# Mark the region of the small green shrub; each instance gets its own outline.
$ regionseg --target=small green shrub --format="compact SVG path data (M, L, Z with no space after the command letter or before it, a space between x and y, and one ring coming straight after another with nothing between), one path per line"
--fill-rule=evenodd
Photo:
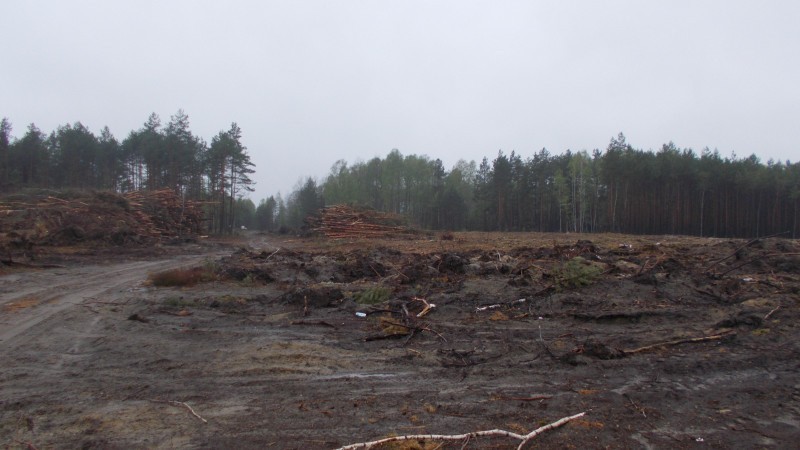
M381 286L376 286L355 294L354 299L356 303L369 305L381 303L389 299L391 292L388 288Z
M574 289L593 284L599 278L603 271L601 268L588 262L584 258L576 257L568 261L555 271L554 275L556 282L557 289Z

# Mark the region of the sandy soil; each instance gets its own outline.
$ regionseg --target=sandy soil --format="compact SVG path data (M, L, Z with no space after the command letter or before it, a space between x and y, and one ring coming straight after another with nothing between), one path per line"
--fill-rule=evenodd
M221 254L219 247L191 248L180 254L111 262L89 257L68 259L61 268L11 271L0 276L0 445L6 448L331 448L395 434L453 434L497 428L523 434L562 417L586 411L588 415L538 437L529 448L790 448L800 439L800 341L798 302L800 291L800 243L773 238L756 242L659 236L456 233L452 241L433 236L399 240L334 241L253 235L238 249ZM190 287L156 288L147 284L148 273L200 265L228 278ZM467 448L515 448L518 442L508 438L482 438L469 441ZM437 305L419 318L426 302ZM461 448L464 442L450 442L443 448Z

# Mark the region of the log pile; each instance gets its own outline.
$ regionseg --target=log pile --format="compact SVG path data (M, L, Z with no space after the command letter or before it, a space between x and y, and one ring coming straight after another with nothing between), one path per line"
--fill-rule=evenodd
M142 223L147 225L149 230L163 237L172 237L197 234L201 233L203 224L203 212L198 202L182 199L171 189L162 189L154 191L134 191L124 194L131 209L137 216Z
M319 215L306 218L305 223L312 232L321 234L331 239L352 238L379 238L417 234L415 230L405 225L404 219L398 215L382 212L367 208L358 208L347 205L337 205L321 209Z
M0 198L0 248L28 248L41 245L48 246L70 245L78 243L93 243L114 245L145 244L199 234L202 230L203 214L198 204L189 201L185 202L171 189L153 191L136 191L123 195L111 192L75 191L60 193L52 191L23 192Z

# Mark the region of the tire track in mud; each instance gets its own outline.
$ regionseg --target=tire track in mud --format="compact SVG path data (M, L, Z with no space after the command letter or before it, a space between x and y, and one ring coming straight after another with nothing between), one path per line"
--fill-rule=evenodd
M0 296L0 309L3 313L0 320L0 342L4 346L0 353L7 353L11 348L14 340L56 315L89 299L113 291L119 291L143 281L150 272L182 267L196 264L206 259L218 257L225 254L206 254L202 255L183 256L166 260L129 262L107 266L87 266L78 268L60 269L56 272L34 272L25 274L13 281L22 285L12 293Z

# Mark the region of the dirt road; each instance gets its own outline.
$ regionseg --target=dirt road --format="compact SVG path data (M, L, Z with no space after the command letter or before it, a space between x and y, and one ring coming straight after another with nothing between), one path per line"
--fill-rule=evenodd
M123 292L135 289L146 279L148 274L172 268L195 265L209 256L182 256L165 260L127 262L102 266L94 265L20 273L0 277L0 307L5 313L0 320L0 342L6 351L14 347L16 337L26 332L33 333L49 330L47 320L61 321L60 317L53 317L79 305L100 301L100 297L115 297Z
M765 261L729 276L717 276L739 262L720 262L711 276L705 269L743 244L739 241L668 239L593 236L594 244L566 236L463 236L448 244L429 240L333 243L322 241L251 242L254 249L215 259L212 266L239 279L182 288L155 288L141 285L148 272L204 262L204 256L14 273L1 278L0 445L12 448L330 448L394 434L457 433L498 428L522 434L554 420L586 410L587 416L537 438L530 448L788 448L800 438L800 336L797 292L800 281L796 259L766 257L779 252L797 254L797 243L769 243L745 256ZM471 441L468 448L515 448L517 442L504 437ZM565 275L578 254L582 272L572 285ZM437 305L422 317L416 317L422 304L416 297ZM372 306L362 301L385 291L388 296ZM461 449L461 441L444 447Z

